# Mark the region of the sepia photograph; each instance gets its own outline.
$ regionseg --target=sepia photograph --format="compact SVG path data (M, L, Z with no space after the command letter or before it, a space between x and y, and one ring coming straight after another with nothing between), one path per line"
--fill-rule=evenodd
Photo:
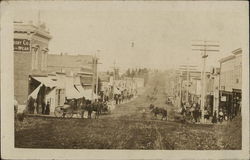
M243 1L238 2L230 1L95 1L20 1L6 1L1 4L1 42L1 74L1 116L2 142L8 146L2 145L4 159L11 157L23 159L39 159L45 156L49 159L55 158L72 159L83 153L90 156L78 158L103 159L117 155L117 159L130 159L134 158L147 159L191 159L212 159L249 158L249 23L248 3ZM3 148L13 148L8 150Z

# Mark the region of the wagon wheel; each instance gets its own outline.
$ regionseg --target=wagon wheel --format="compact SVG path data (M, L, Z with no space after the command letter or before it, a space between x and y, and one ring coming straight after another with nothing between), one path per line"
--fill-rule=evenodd
M65 113L65 118L72 118L73 114L73 112L71 111L69 111Z
M57 106L59 107L56 107L54 111L54 115L57 117L62 117L63 115L63 111L61 106Z
M185 117L186 121L191 122L193 121L191 120L193 120L191 115L188 115Z

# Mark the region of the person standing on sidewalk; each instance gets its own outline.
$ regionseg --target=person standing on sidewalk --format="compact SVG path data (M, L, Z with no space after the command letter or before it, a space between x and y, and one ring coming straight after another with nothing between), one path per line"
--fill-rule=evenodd
M16 99L14 99L14 109L15 119L17 117L18 109L18 103Z
M118 101L119 99L119 104L121 104L122 100L122 95L120 93L118 99L119 97Z
M209 116L207 108L205 108L204 113L204 120L206 124L208 119L209 121Z
M41 105L42 107L42 114L45 114L45 110L46 106L45 100L43 100Z
M217 112L215 111L213 115L212 122L213 124L217 123Z
M114 97L116 104L118 104L118 95L116 93Z
M219 122L222 123L224 118L224 114L222 110L223 109L220 109L219 114Z
M46 106L45 110L45 114L48 115L50 114L50 102L48 100Z
M36 101L36 99L34 103L34 108L36 112L37 115L39 112L38 105Z

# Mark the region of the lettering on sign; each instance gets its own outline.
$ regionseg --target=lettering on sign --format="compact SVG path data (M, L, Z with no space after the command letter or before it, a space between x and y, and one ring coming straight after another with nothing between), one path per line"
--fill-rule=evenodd
M92 76L88 76L90 77L82 77L80 78L81 82L81 84L86 85L91 85L93 81L92 78Z
M226 102L226 96L222 96L221 99L221 101Z
M20 51L29 52L30 50L30 40L24 39L14 39L14 51Z

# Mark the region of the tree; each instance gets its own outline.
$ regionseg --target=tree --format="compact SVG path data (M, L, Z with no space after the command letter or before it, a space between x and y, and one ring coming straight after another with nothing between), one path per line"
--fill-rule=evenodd
M132 70L131 77L134 77L136 73L136 72L133 68Z

